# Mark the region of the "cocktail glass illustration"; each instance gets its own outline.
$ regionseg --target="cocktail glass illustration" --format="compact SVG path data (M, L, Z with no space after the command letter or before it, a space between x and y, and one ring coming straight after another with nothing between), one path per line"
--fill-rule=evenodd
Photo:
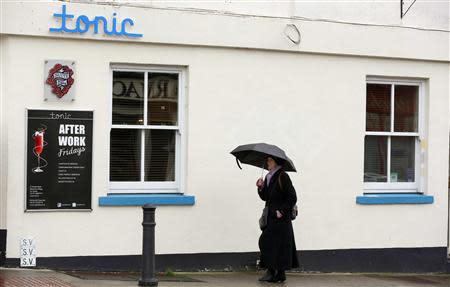
M33 136L34 143L33 152L37 158L38 159L38 163L37 167L33 168L32 171L36 173L39 173L45 171L41 168L47 166L47 162L43 157L42 159L41 155L44 149L44 146L48 144L44 141L44 136L46 128L43 124L44 127L40 128L34 132ZM41 162L43 163L41 166Z

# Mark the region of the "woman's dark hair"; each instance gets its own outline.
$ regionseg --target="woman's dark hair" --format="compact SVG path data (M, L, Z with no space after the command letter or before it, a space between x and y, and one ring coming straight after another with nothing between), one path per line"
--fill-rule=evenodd
M278 166L283 166L285 162L285 160L275 157L271 156L269 157L272 158Z

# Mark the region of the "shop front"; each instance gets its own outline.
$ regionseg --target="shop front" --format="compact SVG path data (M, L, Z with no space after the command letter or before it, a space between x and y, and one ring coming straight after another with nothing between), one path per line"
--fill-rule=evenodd
M262 172L248 165L239 170L229 152L238 145L255 142L268 142L283 147L299 171L290 175L298 194L299 217L293 222L301 270L359 272L445 272L449 250L448 154L449 138L449 44L447 32L374 25L354 25L325 21L309 21L294 17L242 17L238 15L191 9L174 9L56 1L51 3L3 2L1 41L1 135L0 247L6 266L33 266L66 269L131 270L139 268L142 243L142 204L156 204L156 248L158 269L197 270L255 268L258 258L258 221L263 205L256 193L255 182ZM21 251L25 245L34 250L24 255Z

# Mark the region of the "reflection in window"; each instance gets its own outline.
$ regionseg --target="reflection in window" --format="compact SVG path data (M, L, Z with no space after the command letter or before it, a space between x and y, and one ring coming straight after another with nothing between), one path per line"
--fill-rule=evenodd
M381 84L367 84L366 89L366 131L390 131L391 111L391 85Z
M112 123L119 125L143 125L144 109L144 73L132 72L121 72L113 71L113 106Z
M153 186L160 188L163 181L166 188L169 182L175 186L176 180L176 157L179 147L176 143L180 138L178 111L179 93L179 72L170 72L166 73L149 71L136 72L120 71L113 71L112 96L112 127L110 135L110 182L138 181L142 183L144 187L153 185L145 185L146 182L159 182Z
M366 91L366 129L364 159L364 182L378 182L397 183L416 182L416 170L417 152L416 147L418 143L419 119L419 85L406 85L402 83L381 84L377 83L368 83Z
M394 108L395 106L394 117L394 132L418 132L418 93L419 87L415 86L397 85L395 88L395 101Z
M148 92L148 107L149 111L148 122L149 125L178 125L178 74L149 73L148 76L148 83L149 87Z

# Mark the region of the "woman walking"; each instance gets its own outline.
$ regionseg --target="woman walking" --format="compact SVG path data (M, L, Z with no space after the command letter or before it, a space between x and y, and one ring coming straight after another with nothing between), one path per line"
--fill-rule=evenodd
M291 220L291 216L293 208L297 200L296 193L288 174L283 169L284 160L279 159L275 157L268 157L266 164L269 171L265 179L259 178L256 184L258 189L258 194L262 200L266 202L268 209L267 223L263 230L259 240L259 246L261 255L260 262L260 268L267 268L265 275L259 279L260 281L275 282L284 282L286 279L285 271L299 266L296 250L294 235Z

